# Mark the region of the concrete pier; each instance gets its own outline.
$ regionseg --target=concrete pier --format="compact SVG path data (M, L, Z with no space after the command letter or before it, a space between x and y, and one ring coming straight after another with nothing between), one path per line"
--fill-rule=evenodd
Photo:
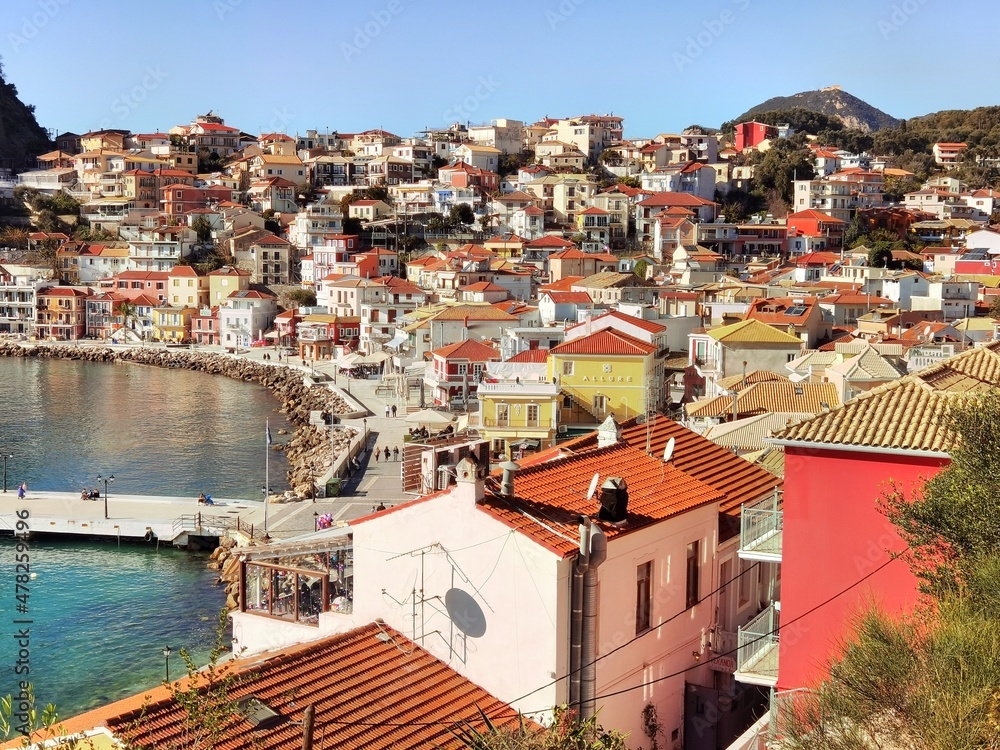
M214 505L199 504L196 498L109 494L107 501L108 518L104 518L105 500L103 493L98 500L82 500L80 493L29 490L24 499L18 499L16 488L8 488L8 492L0 495L0 536L13 535L19 518L26 510L29 536L43 535L93 537L108 541L121 540L168 544L185 547L201 538L223 536L232 531L259 538L263 533L264 503L213 497Z

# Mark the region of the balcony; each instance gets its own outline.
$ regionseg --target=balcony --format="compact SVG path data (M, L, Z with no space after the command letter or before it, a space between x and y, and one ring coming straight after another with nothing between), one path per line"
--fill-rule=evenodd
M778 497L776 492L773 498L752 507L743 507L741 514L740 546L738 552L739 557L743 559L767 562L782 562L782 542L783 512L779 507Z
M497 382L482 382L478 384L478 393L485 395L534 396L555 397L559 392L559 385L542 381L526 381L504 380Z
M737 668L735 679L746 684L750 684L773 687L777 683L779 647L778 633L779 621L779 609L777 603L773 603L745 626L738 629Z

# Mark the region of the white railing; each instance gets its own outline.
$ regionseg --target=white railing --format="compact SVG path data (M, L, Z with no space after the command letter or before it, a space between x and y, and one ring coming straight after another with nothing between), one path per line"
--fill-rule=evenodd
M737 672L737 679L752 684L775 684L778 676L778 631L779 615L777 607L773 603L744 626L738 629Z
M782 552L783 511L778 507L778 498L776 492L773 497L755 506L742 508L739 556L745 559L754 559L772 562L780 561Z

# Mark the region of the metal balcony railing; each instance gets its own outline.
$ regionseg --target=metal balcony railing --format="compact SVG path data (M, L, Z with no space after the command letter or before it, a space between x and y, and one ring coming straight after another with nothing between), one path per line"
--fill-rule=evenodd
M782 551L783 511L779 508L778 492L771 498L755 506L742 508L739 556L744 559L772 562L781 562Z
M779 637L778 639L779 613L777 606L773 603L744 626L738 629L737 671L735 675L737 680L749 684L771 686L776 685L778 674Z

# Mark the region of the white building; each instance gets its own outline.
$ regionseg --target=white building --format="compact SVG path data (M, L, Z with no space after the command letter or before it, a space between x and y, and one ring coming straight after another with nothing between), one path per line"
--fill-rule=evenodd
M275 298L267 294L253 290L242 290L231 293L219 311L220 344L227 348L248 348L253 341L261 339L264 332L270 328L277 314L277 306Z

